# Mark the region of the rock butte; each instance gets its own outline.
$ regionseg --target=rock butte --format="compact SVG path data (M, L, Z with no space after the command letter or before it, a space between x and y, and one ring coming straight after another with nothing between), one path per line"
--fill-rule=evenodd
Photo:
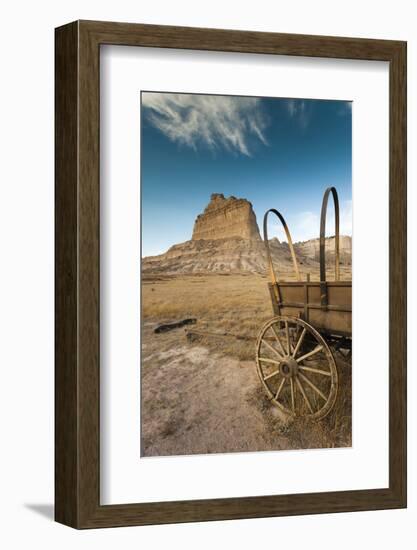
M207 240L238 237L250 240L261 240L255 214L251 203L245 199L239 199L233 196L225 198L223 194L216 193L211 195L210 201L202 214L198 215L195 221L192 240Z

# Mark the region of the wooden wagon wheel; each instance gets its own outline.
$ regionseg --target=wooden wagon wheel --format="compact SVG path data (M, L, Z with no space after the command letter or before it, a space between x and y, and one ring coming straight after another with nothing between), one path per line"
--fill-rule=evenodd
M333 355L323 337L310 325L301 319L288 317L278 316L267 322L262 328L259 334L256 345L256 359L258 375L271 401L287 414L291 416L302 416L317 420L326 416L334 405L337 396L338 382L337 368Z

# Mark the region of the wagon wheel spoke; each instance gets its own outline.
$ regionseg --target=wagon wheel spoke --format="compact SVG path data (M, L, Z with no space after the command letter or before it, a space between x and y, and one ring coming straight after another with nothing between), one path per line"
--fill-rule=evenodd
M285 356L286 354L283 346L279 336L276 331L274 325L271 325L271 328L277 342L281 352L282 356Z
M259 361L263 362L268 363L279 365L280 363L280 361L278 361L263 357L259 357Z
M291 400L292 410L294 414L295 412L295 398L294 383L293 378L290 378L291 394Z
M323 350L323 345L319 345L311 351L302 356L295 360L299 363L306 359L315 355Z
M283 357L279 354L277 350L264 339L262 339L263 344L264 344L275 354L276 354L281 361L283 360Z
M301 379L305 381L312 389L326 401L327 401L327 397L322 392L313 382L304 375L301 372L299 375Z
M299 377L296 377L296 382L301 392L310 412L312 413L314 412L308 397L307 396L303 386L302 385L300 380Z
M318 369L310 367L305 366L303 365L299 365L299 369L323 375L330 377L331 377L331 373L327 371L325 371Z
M287 346L287 351L288 355L291 355L292 348L291 343L289 329L288 321L285 321L285 327Z
M294 350L292 356L294 358L296 358L296 356L299 350L302 343L307 330L308 329L304 328L303 329L299 338L297 342Z
M275 399L278 400L278 398L285 383L286 379L287 378L282 378L281 382L275 395Z
M264 379L265 381L275 376L280 373L279 369L271 373L264 377Z

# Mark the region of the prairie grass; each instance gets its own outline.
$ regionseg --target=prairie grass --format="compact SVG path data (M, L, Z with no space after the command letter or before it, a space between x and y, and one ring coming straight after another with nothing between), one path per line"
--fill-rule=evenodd
M145 318L169 318L179 316L190 316L205 317L214 315L219 318L224 315L241 317L242 312L271 312L271 308L267 286L267 279L259 275L183 275L153 279L143 279L142 284L142 313Z

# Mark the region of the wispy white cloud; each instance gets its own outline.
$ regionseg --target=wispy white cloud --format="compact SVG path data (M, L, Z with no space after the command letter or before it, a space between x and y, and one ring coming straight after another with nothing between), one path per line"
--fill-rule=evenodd
M308 240L318 238L320 233L320 213L309 211L305 211L290 217L286 220L290 230L293 242L299 242ZM352 236L352 200L347 200L340 204L340 234ZM287 241L285 233L281 225L274 222L271 226L271 237L277 237L281 241ZM326 236L334 235L334 212L330 205L326 222Z
M172 141L196 149L204 146L213 150L220 149L225 149L231 152L251 156L252 148L255 142L261 142L267 146L265 131L267 124L267 119L262 110L259 99L242 97L144 92L142 96L142 104L148 121Z
M295 119L303 129L307 127L310 119L310 109L305 100L299 99L287 99L286 104L287 110L291 118Z

